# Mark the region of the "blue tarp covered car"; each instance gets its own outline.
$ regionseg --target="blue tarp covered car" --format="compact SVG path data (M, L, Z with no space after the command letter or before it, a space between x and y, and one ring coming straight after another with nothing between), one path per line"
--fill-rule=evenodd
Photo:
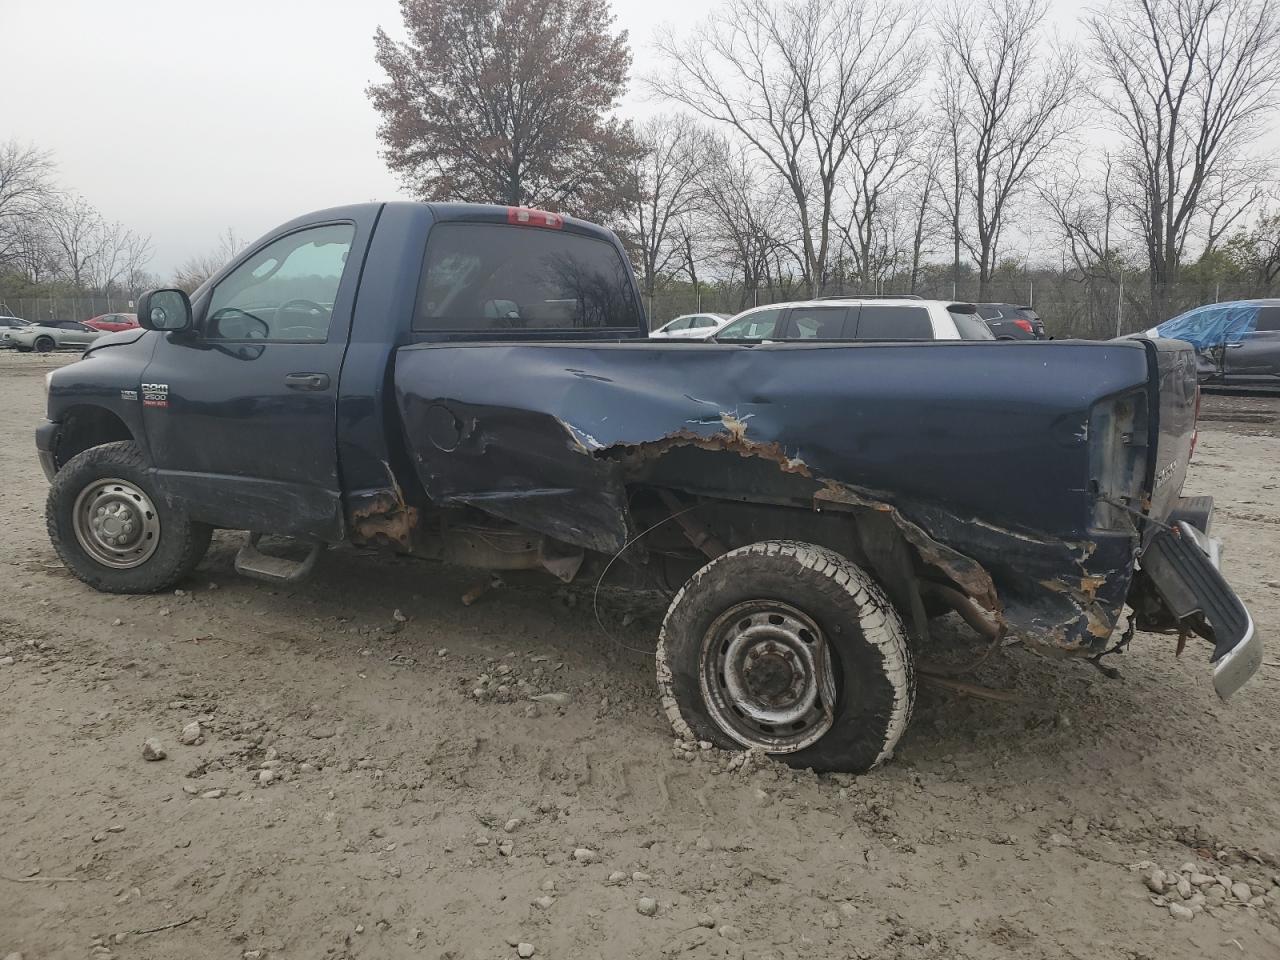
M1258 388L1280 388L1280 299L1262 299L1211 304L1195 308L1144 332L1143 336L1182 340L1192 344L1196 349L1200 382Z

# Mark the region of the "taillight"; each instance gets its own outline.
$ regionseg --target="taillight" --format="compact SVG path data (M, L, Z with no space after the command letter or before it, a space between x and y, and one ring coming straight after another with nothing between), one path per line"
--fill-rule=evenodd
M1193 420L1193 430L1188 457L1188 463L1193 458L1198 438L1198 421L1201 404L1201 390L1198 382L1195 388L1195 396Z
M507 208L508 224L543 227L553 229L561 229L564 224L564 217L556 213L525 207L513 206Z
M1015 326L1027 333L1030 334L1034 333L1033 327L1030 321L1023 319L1016 319L1013 321Z

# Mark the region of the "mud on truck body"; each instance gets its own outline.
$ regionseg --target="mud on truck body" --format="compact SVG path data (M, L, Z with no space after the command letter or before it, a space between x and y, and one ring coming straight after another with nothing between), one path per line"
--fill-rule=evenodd
M568 583L626 567L639 582L674 592L655 651L661 701L678 735L733 749L754 748L815 769L865 770L892 754L915 700L911 648L928 635L931 617L954 610L993 644L1016 641L1054 657L1094 657L1111 647L1126 602L1138 629L1195 633L1211 642L1214 686L1226 698L1258 668L1262 648L1248 613L1219 573L1209 499L1180 497L1195 438L1195 353L1180 341L784 343L650 341L630 263L614 234L583 221L519 208L390 202L325 210L274 229L192 295L156 290L140 302L142 329L102 337L80 361L48 376L48 418L36 435L49 479L48 530L60 557L78 577L101 591L144 592L170 588L198 564L216 527L251 532L235 565L256 577L301 577L326 546L346 541L489 570L538 569ZM308 560L296 564L258 552L263 533L309 543Z

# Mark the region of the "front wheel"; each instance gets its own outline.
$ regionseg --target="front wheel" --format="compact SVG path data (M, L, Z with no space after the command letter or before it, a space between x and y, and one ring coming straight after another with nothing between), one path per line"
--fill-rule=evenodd
M76 577L100 591L114 593L151 593L171 587L192 571L210 545L211 527L192 521L180 510L167 504L157 495L143 454L136 444L126 441L96 446L77 455L56 473L47 499L46 520L49 537L60 558Z
M55 349L56 345L55 341L50 337L45 336L36 339L33 345L35 351L39 353L46 353L51 352Z
M662 626L657 651L657 675L664 708L679 737L710 742L725 749L757 749L800 768L864 772L891 756L908 723L915 695L912 661L902 620L879 588L861 568L827 548L791 541L766 541L733 550L707 564L690 579L673 600Z

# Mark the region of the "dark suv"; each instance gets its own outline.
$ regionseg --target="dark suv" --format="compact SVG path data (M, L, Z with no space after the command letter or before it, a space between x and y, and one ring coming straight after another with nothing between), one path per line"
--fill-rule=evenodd
M1048 339L1043 322L1035 310L1030 307L1004 303L984 303L976 305L977 313L986 323L997 339Z

